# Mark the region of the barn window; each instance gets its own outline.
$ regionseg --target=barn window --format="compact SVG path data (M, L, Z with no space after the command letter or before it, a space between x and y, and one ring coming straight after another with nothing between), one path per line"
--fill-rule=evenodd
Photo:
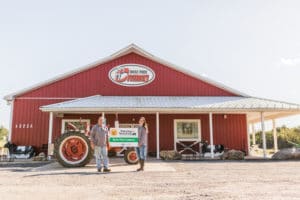
M201 125L200 120L196 119L175 119L174 122L174 132L175 140L178 141L190 141L201 140Z

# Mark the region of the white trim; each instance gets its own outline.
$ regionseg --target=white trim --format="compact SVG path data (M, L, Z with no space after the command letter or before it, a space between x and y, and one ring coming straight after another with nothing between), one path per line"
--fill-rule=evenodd
M201 141L201 134L202 136L201 129L201 120L199 119L174 119L173 123L174 133L175 149L176 151L176 143L179 142L199 141ZM198 126L198 138L179 139L177 137L177 122L197 122Z
M53 127L53 112L50 112L49 115L49 122L48 137L48 144L51 144L52 142Z
M266 138L265 129L265 125L264 112L259 113L261 114L261 126L262 132L263 148L263 157L266 158L267 158L267 155L266 148L267 150L266 145Z
M49 115L49 123L48 138L48 160L52 159L51 158L51 154L50 156L51 152L52 137L53 133L53 112L50 112Z
M219 88L237 95L246 97L247 95L217 82L209 79L200 75L196 75L195 73L168 62L151 54L139 47L134 44L131 44L126 47L113 54L112 55L99 60L95 62L66 73L57 76L53 78L34 85L32 86L16 92L5 96L4 99L8 101L13 99L15 97L30 91L41 87L63 79L81 72L92 68L122 56L133 52L145 57L149 59L162 64L170 68L188 75L197 79L208 83Z
M300 110L296 109L263 109L241 109L227 108L229 109L220 108L168 108L155 107L151 108L136 108L130 107L130 108L108 107L90 107L86 108L82 107L58 108L52 108L40 107L40 110L44 112L92 112L99 113L99 111L112 112L142 111L147 112L153 112L155 113L156 111L163 112L176 112L187 113L185 112L193 113L204 112L202 113L212 112L216 113L216 112L229 114L232 113L243 113L245 114L249 112L253 112L257 113L264 112L286 112L286 115L282 115L282 117L293 115L300 114ZM254 120L249 121L251 122L256 122L256 119Z
M277 135L276 124L276 120L274 119L272 119L272 125L273 133L273 137L274 143L273 141L274 145L274 151L277 152L278 150L278 140Z
M159 127L159 112L156 112L156 158L159 159L160 157L160 140L159 136L160 138Z
M10 103L11 108L10 109L10 115L9 128L8 141L11 142L12 137L13 123L13 119L14 105L14 98Z
M102 127L105 128L107 123L106 124L105 112L102 112Z
M61 124L61 133L62 135L65 131L65 123L68 122L85 122L89 125L88 126L92 125L90 123L91 120L89 119L62 119Z
M250 155L250 132L249 128L250 130L250 125L248 119L248 113L246 116L246 121L247 125L246 123L247 127L247 144L248 148L247 146L248 151L248 155Z
M210 151L211 155L211 158L214 158L214 151L213 144L214 146L213 139L213 115L211 111L209 114L209 125L210 139L211 153Z
M256 132L255 131L255 127L254 123L251 124L252 130L252 135L253 145L257 144L256 143L256 134L255 136Z

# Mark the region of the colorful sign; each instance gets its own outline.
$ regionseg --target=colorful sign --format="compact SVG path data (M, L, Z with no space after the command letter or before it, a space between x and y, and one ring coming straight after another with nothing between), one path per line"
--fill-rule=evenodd
M136 128L111 128L109 132L109 145L112 147L137 147L138 145L138 129Z
M130 87L133 87L146 85L150 83L155 79L155 75L154 71L150 68L146 66L137 64L122 64L124 65L117 66L110 70L109 75L110 80L115 83L119 85Z

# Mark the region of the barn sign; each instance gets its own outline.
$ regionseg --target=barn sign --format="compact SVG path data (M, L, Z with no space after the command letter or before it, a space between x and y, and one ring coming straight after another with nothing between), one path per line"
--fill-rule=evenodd
M138 145L138 129L136 128L111 128L109 132L109 145L112 147L137 147Z
M155 75L154 71L150 68L146 66L137 64L125 64L114 67L110 70L109 75L109 79L113 82L119 85L130 87L133 87L146 85L150 83L155 79Z

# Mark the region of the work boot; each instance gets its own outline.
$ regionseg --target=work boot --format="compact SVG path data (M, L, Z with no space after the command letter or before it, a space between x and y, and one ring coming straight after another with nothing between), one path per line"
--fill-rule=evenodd
M143 171L144 169L144 160L139 160L140 168L137 169L137 171Z
M111 172L111 169L109 168L104 168L103 172Z
M141 171L141 160L138 160L138 162L140 166L137 170L137 171Z
M101 172L102 168L98 168L97 171L100 172Z
M141 170L144 171L144 160L141 160Z

